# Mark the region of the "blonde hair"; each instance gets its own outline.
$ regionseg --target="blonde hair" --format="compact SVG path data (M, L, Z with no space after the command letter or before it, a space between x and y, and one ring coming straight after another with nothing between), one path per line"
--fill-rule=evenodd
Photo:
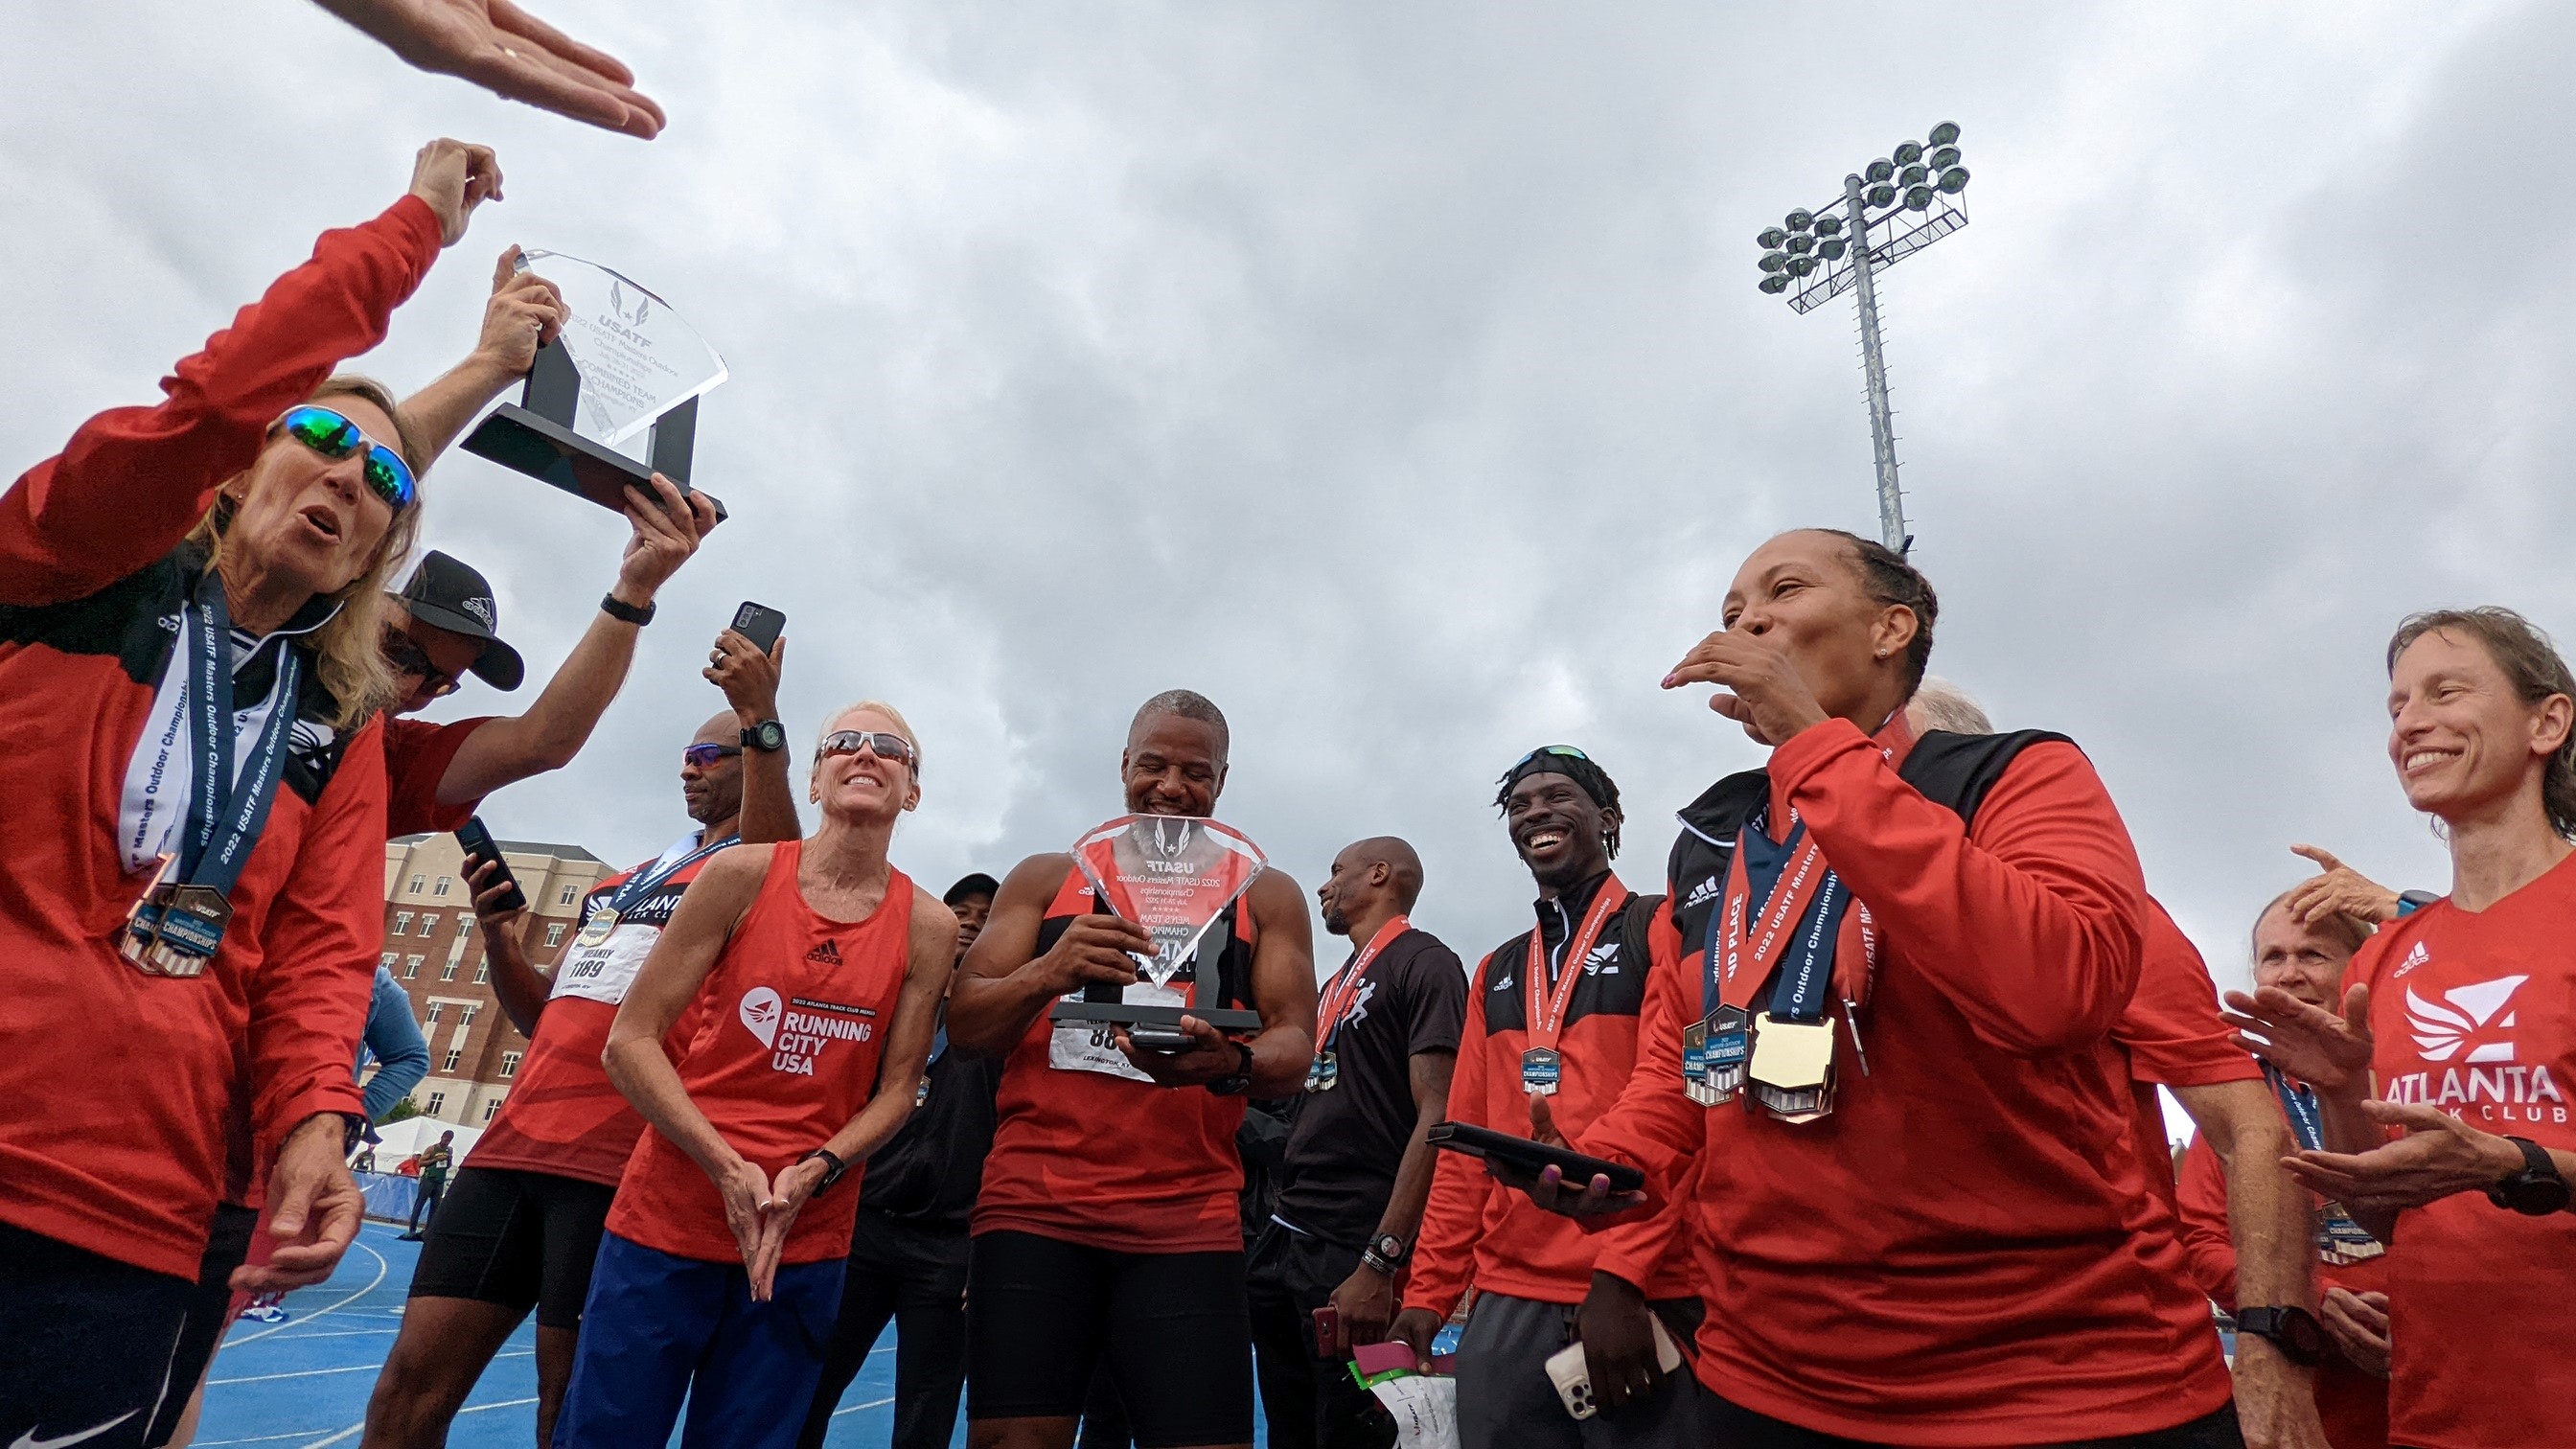
M912 728L901 712L890 704L878 699L864 699L827 714L818 734L816 746L818 757L823 742L847 716L864 710L881 714L894 724L895 731L912 746L914 753L911 769L916 783L921 776L922 748Z
M425 499L416 493L413 506L396 512L368 565L356 579L329 595L338 611L308 637L321 683L338 708L330 723L342 730L353 728L400 696L395 679L382 657L381 637L387 609L386 584L408 557L415 542ZM315 403L334 397L355 397L376 406L395 422L399 448L417 477L424 465L417 439L389 389L369 378L342 374L326 380L307 399ZM230 494L219 493L215 503L187 537L205 552L209 571L220 565L226 533L239 504Z

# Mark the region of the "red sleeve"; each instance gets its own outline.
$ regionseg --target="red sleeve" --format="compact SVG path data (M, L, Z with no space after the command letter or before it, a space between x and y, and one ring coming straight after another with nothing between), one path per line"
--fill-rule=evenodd
M2150 898L2138 986L2111 1035L2129 1050L2132 1079L2172 1087L2212 1086L2230 1082L2263 1079L2260 1067L2250 1054L2233 1043L2230 1032L2218 1014L2218 992L2199 953L2161 906Z
M1650 929L1650 977L1641 1012L1635 1067L1616 1104L1595 1119L1576 1145L1579 1150L1637 1166L1645 1172L1649 1205L1643 1214L1608 1221L1584 1219L1585 1230L1606 1234L1605 1243L1621 1244L1627 1230L1641 1222L1664 1222L1666 1235L1678 1230L1689 1175L1706 1144L1706 1111L1685 1094L1678 1070L1680 1033L1685 1016L1696 1017L1688 996L1689 974L1682 968L1679 929L1669 911L1660 913ZM1637 1266L1629 1253L1621 1255L1626 1266Z
M2196 1133L2184 1155L2178 1186L2179 1240L2185 1251L2191 1276L2201 1291L2232 1312L2236 1305L2236 1257L2230 1225L2228 1188L2223 1165L2208 1141Z
M253 1120L263 1145L272 1151L294 1127L317 1113L363 1113L363 1101L352 1070L368 1013L382 925L385 781L380 726L371 720L353 737L309 818L299 851L263 925L260 963L249 984L248 1054L254 1091Z
M1648 1187L1659 1201L1650 1213L1613 1219L1597 1236L1596 1270L1611 1273L1643 1291L1673 1252L1683 1225L1687 1193L1681 1180L1705 1140L1704 1110L1688 1100L1679 1077L1682 1022L1693 1018L1697 971L1687 969L1681 957L1679 931L1668 908L1657 912L1649 929L1649 977L1641 1012L1635 1065L1616 1105L1585 1134L1586 1149L1599 1156L1604 1123L1623 1118L1632 1110L1664 1123L1682 1139L1678 1150L1656 1153ZM1615 1140L1624 1151L1637 1139L1614 1126Z
M0 604L35 605L82 597L157 560L180 542L207 510L217 487L253 463L276 416L303 399L343 361L382 342L391 313L416 287L440 251L439 223L427 204L407 195L372 222L323 234L310 260L282 277L163 381L164 401L154 406L111 409L83 423L61 454L35 465L0 500Z
M1906 961L1959 1010L1979 1037L2008 1054L2039 1056L2101 1040L2136 989L2145 910L2142 873L2124 825L2089 762L2073 745L2045 741L2020 752L1985 799L1972 838L1954 812L1930 801L1900 779L1876 744L1847 721L1834 719L1808 729L1774 751L1769 768L1775 799L1796 810L1824 849L1826 858L1904 950Z
M1463 1152L1438 1152L1432 1186L1424 1211L1407 1280L1403 1287L1403 1308L1426 1308L1444 1319L1454 1310L1471 1277L1474 1249L1495 1184L1479 1162ZM1478 966L1468 996L1448 1101L1451 1120L1486 1126L1485 1100L1488 1033L1484 1004L1486 979L1492 960L1490 954Z
M437 798L441 782L460 747L492 717L481 717L442 725L390 716L384 719L384 746L388 787L387 838L456 830L472 817L480 805L480 798L457 805L442 805Z

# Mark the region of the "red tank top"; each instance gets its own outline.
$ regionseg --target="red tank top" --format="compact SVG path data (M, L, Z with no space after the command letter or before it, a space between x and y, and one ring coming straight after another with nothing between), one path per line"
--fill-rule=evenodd
M1242 1248L1239 1199L1244 1175L1234 1138L1246 1110L1242 1097L1220 1097L1199 1088L1168 1088L1099 1070L1062 1065L1061 1052L1074 1051L1096 1067L1107 1063L1087 1050L1088 1030L1070 1029L1060 1044L1043 1010L1008 1057L996 1102L997 1124L971 1231L1018 1231L1113 1251L1147 1253L1231 1251ZM1094 911L1092 892L1077 870L1069 872L1041 927L1039 951L1050 948L1074 917ZM1248 982L1252 939L1248 904L1238 901L1224 976Z
M773 1177L846 1125L870 1099L908 964L914 884L900 871L891 871L884 901L866 920L852 923L829 920L805 904L797 880L801 841L777 844L760 892L707 977L691 1010L698 1027L677 1070L693 1102L729 1144ZM741 1261L713 1180L659 1130L648 1130L628 1162L607 1222L608 1230L649 1248L705 1262ZM850 1250L861 1172L855 1166L845 1180L808 1201L792 1226L782 1262L796 1264L838 1259Z

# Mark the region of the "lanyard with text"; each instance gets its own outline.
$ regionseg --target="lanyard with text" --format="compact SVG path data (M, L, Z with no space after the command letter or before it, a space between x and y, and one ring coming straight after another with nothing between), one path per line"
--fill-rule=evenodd
M1326 985L1318 1010L1318 1051L1311 1061L1305 1088L1310 1091L1332 1090L1338 1079L1338 1063L1335 1048L1339 1032L1359 998L1359 987L1372 961L1387 945L1410 929L1408 917L1400 913L1380 928L1367 943Z
M2315 1240L2320 1260L2329 1265L2344 1266L2379 1257L2386 1249L2334 1201L2324 1201L2316 1217ZM2312 1089L2295 1081L2267 1062L2262 1066L2267 1081L2281 1102L2300 1148L2311 1151L2325 1151L2321 1108Z
M1792 813L1787 840L1774 842L1765 829L1767 811L1746 824L1732 853L1721 910L1710 932L1703 986L1703 1017L1683 1030L1682 1065L1686 1093L1708 1107L1734 1099L1750 1074L1759 1103L1787 1120L1811 1120L1830 1110L1834 1037L1824 1012L1832 991L1846 1003L1847 1016L1864 999L1875 964L1877 936L1868 912L1824 861L1820 845ZM1752 1008L1768 982L1772 983L1766 1011L1757 1015Z
M575 944L595 947L604 943L619 923L624 913L678 873L716 853L740 842L739 834L734 834L700 846L668 864L638 872L620 887L585 920Z
M182 611L180 646L185 652L187 710L191 727L191 799L176 858L165 857L160 871L130 912L120 954L146 974L191 978L202 973L220 946L234 910L228 897L265 825L283 770L300 687L301 660L291 647L282 648L270 710L249 759L236 767L229 611L219 576L210 569L202 579L196 604Z
M1607 922L1630 898L1630 893L1614 874L1605 878L1576 932L1566 942L1551 979L1542 930L1532 929L1522 984L1526 1034L1530 1044L1521 1056L1524 1091L1553 1095L1558 1091L1563 1070L1558 1043L1573 988L1584 976L1584 965Z

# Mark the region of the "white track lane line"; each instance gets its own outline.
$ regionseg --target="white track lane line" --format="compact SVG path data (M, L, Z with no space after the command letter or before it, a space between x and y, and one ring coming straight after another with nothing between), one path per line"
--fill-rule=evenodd
M209 1380L209 1387L364 1372L381 1371L381 1363L308 1370L290 1371L243 1377ZM494 1360L532 1356L533 1350L495 1354Z
M884 1406L895 1402L894 1398L890 1397L837 1409L832 1416L836 1418L846 1414Z
M363 1422L322 1438L311 1440L297 1447L297 1449L323 1449L346 1442L361 1433L363 1426ZM486 1411L532 1405L538 1402L535 1397L466 1406L458 1411L460 1415ZM210 1443L206 1449L214 1449Z
M219 1347L232 1348L263 1339L293 1326L308 1325L326 1315L370 1293L383 1282L389 1272L388 1259L361 1239L353 1245L363 1249L376 1261L376 1275L367 1285L332 1304L300 1319L293 1319L241 1337L225 1339Z

